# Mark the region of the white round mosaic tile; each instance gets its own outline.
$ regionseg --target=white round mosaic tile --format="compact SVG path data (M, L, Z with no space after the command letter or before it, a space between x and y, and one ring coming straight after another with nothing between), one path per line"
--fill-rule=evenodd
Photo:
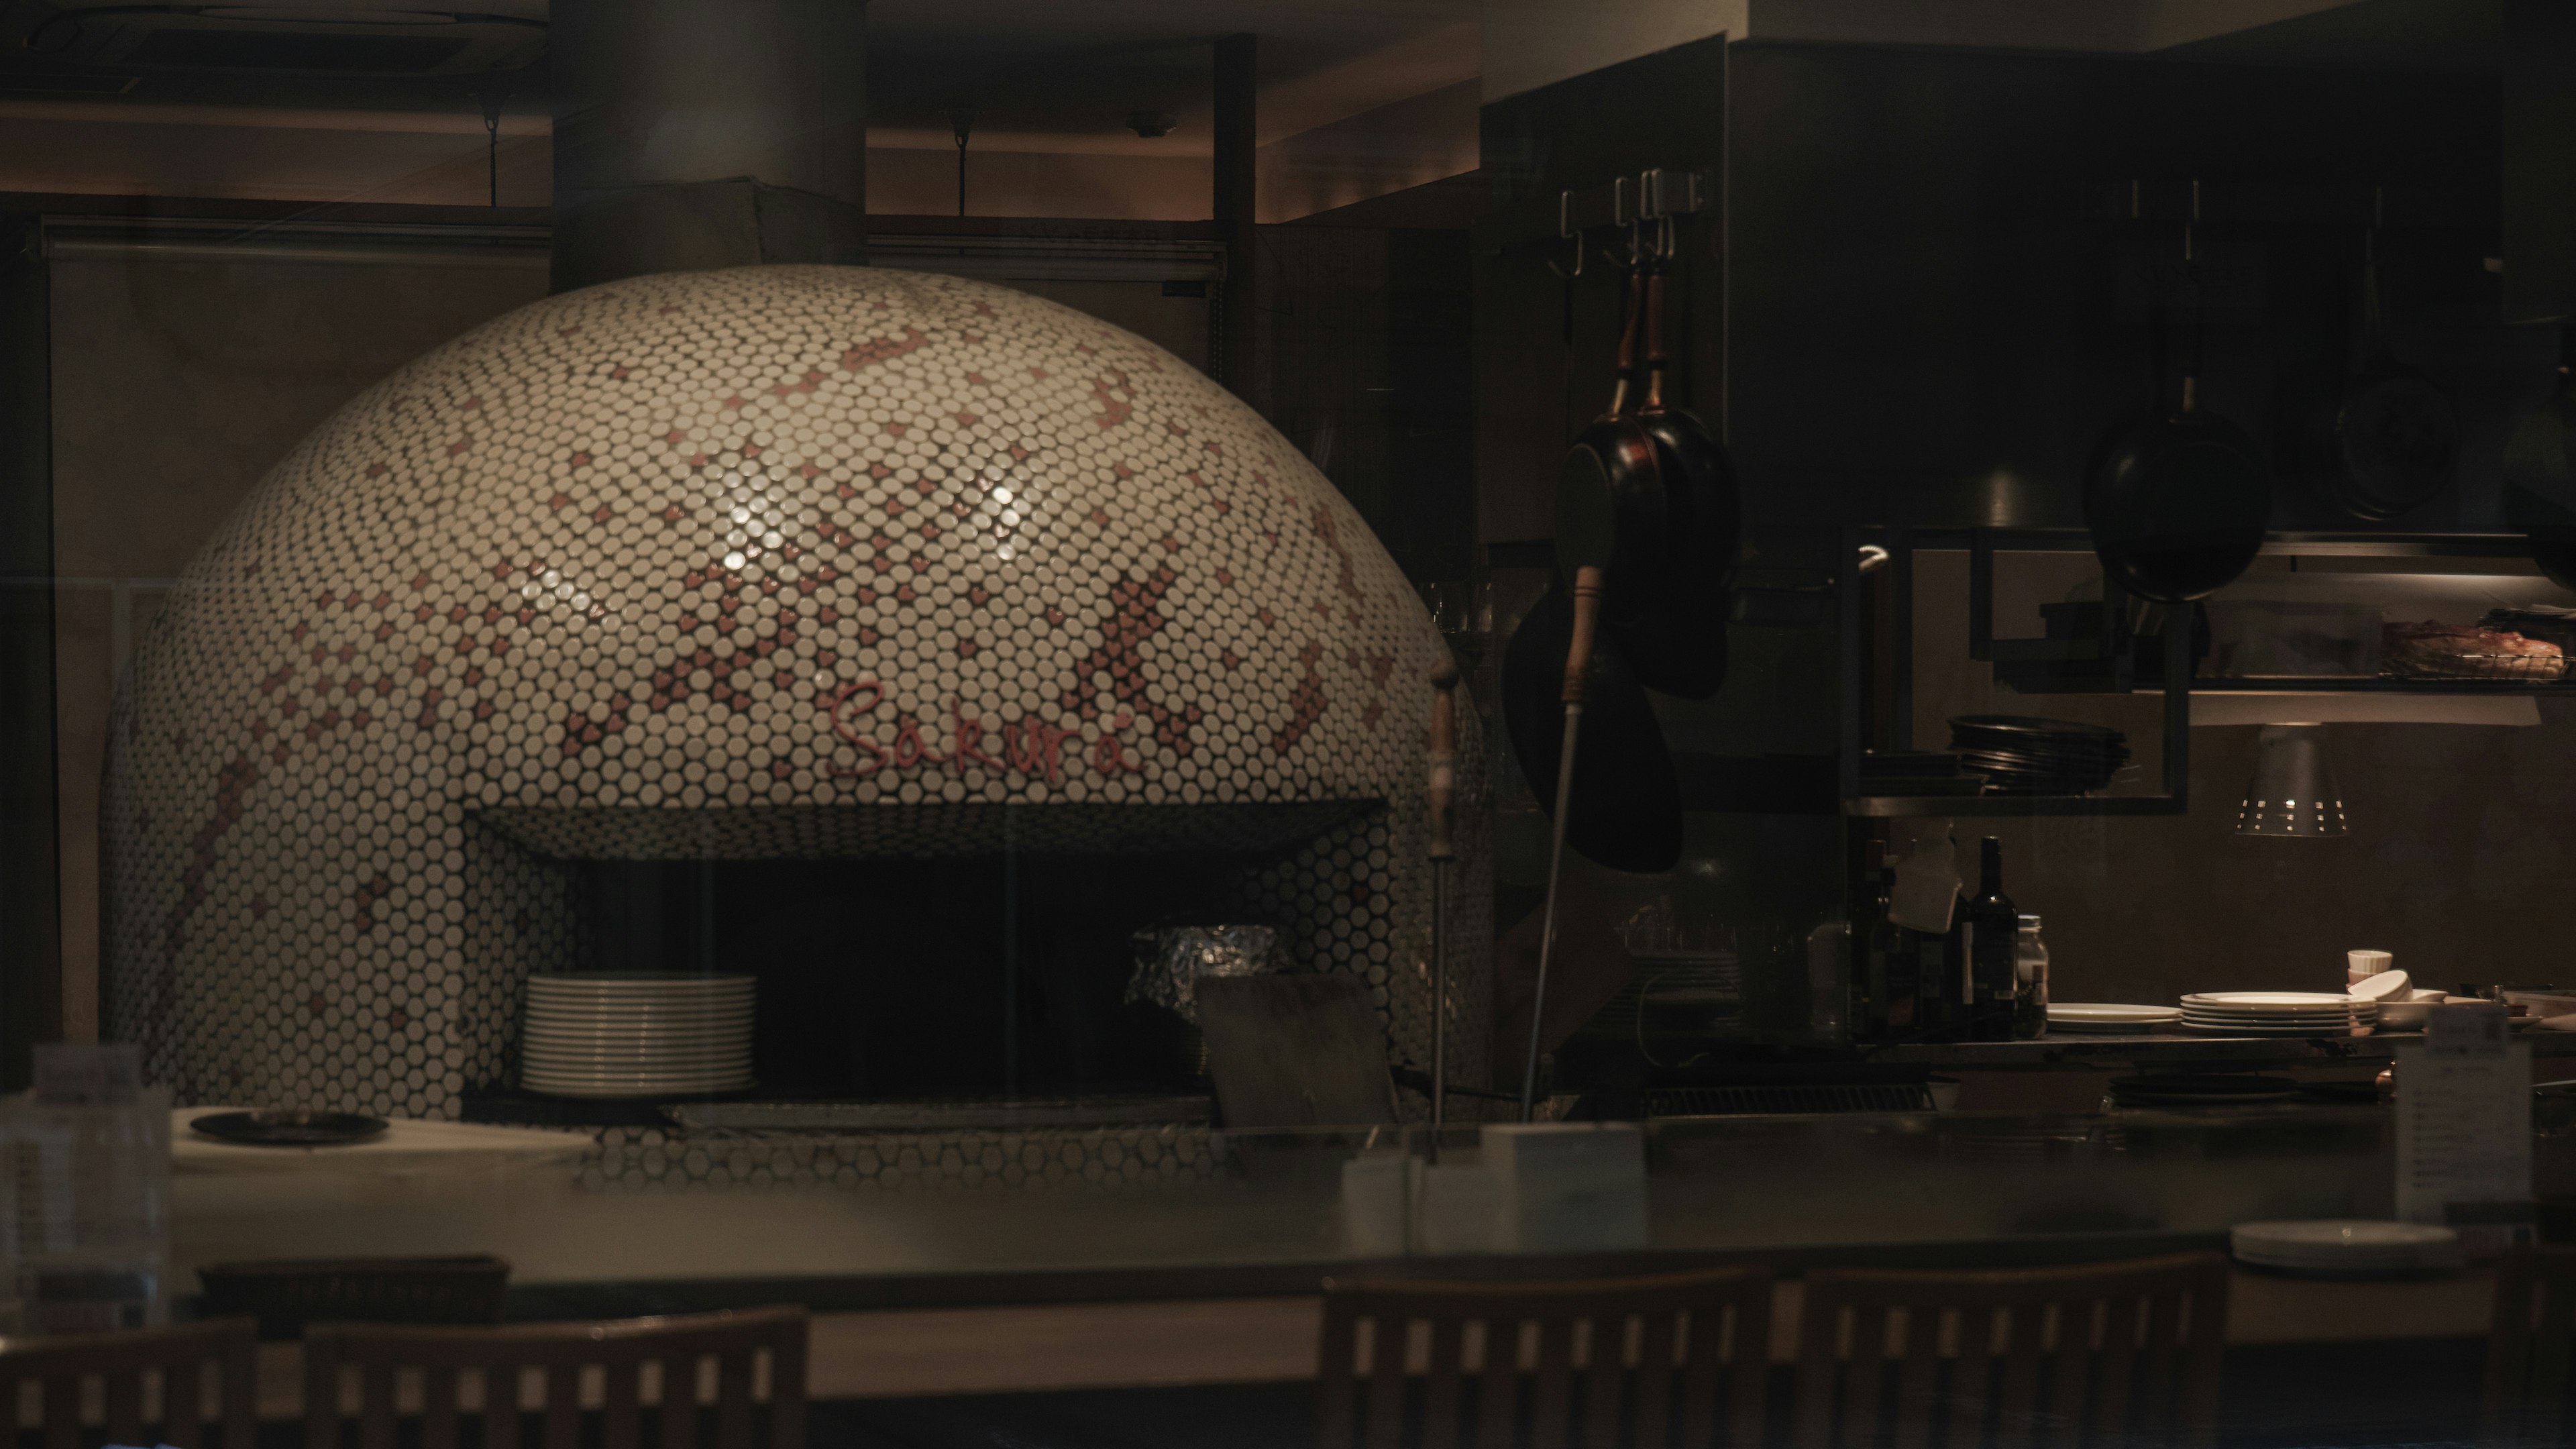
M1364 976L1387 1012L1397 1055L1428 1061L1428 896L1421 796L1429 669L1442 646L1407 583L1339 493L1262 419L1193 368L1137 337L1054 303L972 281L871 268L783 266L638 277L537 302L436 350L356 398L277 467L202 552L138 647L111 741L108 787L110 1025L184 1101L249 1100L448 1116L462 1088L500 1079L524 977L574 958L564 876L536 852L661 857L693 840L728 856L988 849L994 806L1063 806L1051 843L1136 842L1140 807L1386 800L1247 876L1239 904L1283 919L1308 965ZM1488 1035L1487 862L1471 848L1453 910L1454 1061L1480 1080ZM701 810L723 828L671 830Z

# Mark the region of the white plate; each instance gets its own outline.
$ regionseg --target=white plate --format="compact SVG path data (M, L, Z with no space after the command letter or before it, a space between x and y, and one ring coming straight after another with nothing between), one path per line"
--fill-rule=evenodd
M519 1032L525 1036L554 1036L567 1042L596 1042L600 1039L616 1039L620 1042L637 1042L657 1036L739 1036L747 1043L752 1035L751 1021L602 1021L598 1024L558 1024L554 1021L533 1021Z
M2378 1003L2349 1003L2341 1005L2321 1008L2247 1008L2186 1005L2180 1009L2182 1014L2241 1019L2246 1018L2305 1019L2342 1016L2376 1009Z
M2348 994L2300 992L2217 992L2188 994L2181 998L2182 1006L2264 1007L2307 1008L2349 1004L2352 998Z
M717 987L748 989L758 981L756 976L740 973L642 972L581 972L532 974L527 980L531 988L590 987L629 989L644 987L679 989L703 989Z
M2352 1035L2358 1029L2354 1024L2291 1027L2223 1025L2185 1021L2180 1029L2189 1033L2218 1036L2265 1037L2336 1037Z
M2458 1234L2449 1227L2379 1220L2303 1220L2238 1224L2231 1232L2231 1246L2240 1257L2255 1254L2266 1258L2316 1264L2447 1260L2458 1256Z
M687 1062L748 1060L753 1053L748 1046L723 1046L708 1048L553 1048L535 1044L524 1051L525 1060L566 1063L623 1062L645 1067Z
M530 1085L644 1085L663 1087L724 1083L749 1078L750 1070L746 1064L719 1068L660 1071L562 1071L527 1069L521 1072L522 1083Z
M550 1096L589 1099L609 1099L702 1096L745 1090L755 1085L750 1078L708 1084L650 1084L639 1086L616 1084L573 1084L550 1086L522 1083L527 1090Z
M2176 1021L2182 1016L2179 1008L2105 1003L2052 1003L2046 1008L2050 1025L2112 1026Z
M2350 994L2355 1000L2385 1001L2392 997L2403 1000L2407 991L2411 989L2411 982L2406 972L2400 969L2392 969L2369 976L2351 986Z
M624 1070L657 1070L738 1064L753 1059L749 1048L723 1048L708 1050L555 1050L531 1048L522 1055L526 1064L565 1068L603 1067Z
M756 1019L756 1013L748 1007L737 1010L709 1011L663 1010L606 1012L529 1010L522 1019L528 1024L563 1027L610 1027L672 1025L706 1026L748 1024Z

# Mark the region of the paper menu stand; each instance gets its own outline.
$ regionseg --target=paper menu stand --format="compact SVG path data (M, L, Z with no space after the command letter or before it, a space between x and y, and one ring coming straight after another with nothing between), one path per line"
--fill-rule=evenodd
M14 1304L24 1330L42 1333L88 1332L137 1327L163 1320L168 1308L170 1107L168 1091L141 1085L138 1050L131 1046L39 1045L35 1051L33 1091L0 1104L0 1154L15 1233Z
M2396 1206L2399 1219L2454 1227L2470 1254L2497 1254L2534 1241L2530 1047L2511 1038L2506 1009L2499 1003L2441 1004L2429 1009L2424 1043L2397 1047Z

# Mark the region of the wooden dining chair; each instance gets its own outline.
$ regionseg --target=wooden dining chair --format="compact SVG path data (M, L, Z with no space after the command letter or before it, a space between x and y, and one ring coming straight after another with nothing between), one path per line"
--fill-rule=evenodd
M418 1415L417 1449L459 1449L461 1421L472 1411L481 1421L480 1449L522 1449L531 1409L539 1416L543 1449L639 1449L648 1410L657 1403L659 1449L696 1449L707 1362L714 1360L714 1449L754 1449L760 1357L767 1359L769 1449L803 1449L808 1315L803 1308L768 1308L679 1317L481 1327L324 1324L308 1328L305 1345L307 1449L343 1449L345 1373L358 1379L358 1449L395 1449L397 1421ZM583 1434L582 1413L595 1403L600 1416L597 1436ZM542 1378L532 1406L525 1391L532 1374Z
M1805 1276L1800 1323L1794 1442L1802 1449L1910 1449L2040 1445L2207 1446L2215 1439L2230 1267L2219 1253L2195 1253L2116 1263L2019 1271L1952 1272L1823 1270Z
M1759 1449L1773 1286L1764 1269L1743 1267L1656 1277L1540 1284L1326 1281L1318 1375L1319 1449L1527 1445L1539 1449L1731 1445Z
M2576 1362L2576 1246L2545 1246L2514 1254L2499 1267L2484 1383L2481 1443L2497 1445L2556 1445L2566 1443L2576 1423L2570 1413L2571 1362Z
M24 1431L27 1397L35 1398L44 1449L76 1449L82 1445L172 1446L176 1449L252 1449L256 1424L256 1330L251 1318L229 1318L177 1326L31 1338L0 1338L0 1405L7 1405L11 1431ZM95 1430L84 1424L84 1401L94 1381L102 1414ZM217 1404L211 1420L205 1411L209 1388Z

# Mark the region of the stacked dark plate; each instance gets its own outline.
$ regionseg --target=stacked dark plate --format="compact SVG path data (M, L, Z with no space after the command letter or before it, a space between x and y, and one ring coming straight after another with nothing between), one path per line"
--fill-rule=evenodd
M2105 788L2130 758L2123 733L2106 727L2044 718L1975 714L1951 719L1952 748L1960 754L1962 769L1985 778L1987 795L2078 795Z

